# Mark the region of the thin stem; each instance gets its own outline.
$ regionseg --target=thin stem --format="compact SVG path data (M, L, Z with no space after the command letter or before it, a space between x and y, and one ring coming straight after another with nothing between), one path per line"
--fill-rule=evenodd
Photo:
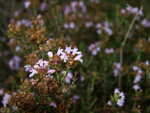
M121 68L122 68L123 60L123 50L125 45L130 33L134 23L135 23L137 16L138 18L139 13L140 12L141 12L143 8L141 7L139 11L139 12L137 12L131 24L130 25L130 26L124 39L121 45L120 54L120 64ZM121 70L120 68L119 77L118 87L121 89L121 84L122 72L121 74L122 69Z

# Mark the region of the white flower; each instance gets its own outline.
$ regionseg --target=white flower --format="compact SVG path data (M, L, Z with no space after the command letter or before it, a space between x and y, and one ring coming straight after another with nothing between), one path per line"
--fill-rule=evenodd
M117 105L121 107L122 105L123 107L124 102L125 101L121 99L117 101Z
M51 52L49 52L47 53L49 57L53 57L53 53Z
M120 92L118 88L115 88L115 89L114 93L118 93L119 95Z
M110 105L111 107L112 104L110 100L109 102L108 100L107 105Z

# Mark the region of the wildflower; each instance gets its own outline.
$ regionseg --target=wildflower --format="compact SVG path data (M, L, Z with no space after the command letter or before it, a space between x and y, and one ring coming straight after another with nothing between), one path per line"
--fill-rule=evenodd
M47 73L52 74L56 72L56 70L55 69L51 69L47 71L49 72Z
M135 85L134 84L133 89L136 90L140 89L139 85Z
M65 30L66 29L70 28L69 27L69 26L66 22L64 25Z
M63 49L59 48L57 52L58 57L63 51Z
M16 46L15 49L16 53L17 52L20 50L20 46Z
M30 1L28 1L24 2L25 9L26 7L27 9L30 5L31 4Z
M106 55L107 54L109 54L114 52L114 49L112 48L108 49L107 47L105 50Z
M118 88L115 88L115 89L114 93L118 93L119 95L120 92Z
M101 28L102 25L99 23L97 23L96 26L97 29Z
M19 69L20 61L21 61L20 57L16 56L14 56L9 62L9 67L13 70L18 70Z
M70 54L71 50L71 47L66 47L65 52L69 54Z
M110 100L109 102L108 100L107 105L110 105L111 107L112 104Z
M126 13L126 10L125 9L121 9L121 13L124 14Z
M84 80L84 76L81 76L80 79L81 82L85 81Z
M74 22L71 22L69 26L72 30L73 28L74 30L75 26Z
M76 100L80 98L80 96L76 95L75 95L71 98L75 104Z
M48 52L48 56L51 57L53 57L53 53L52 52Z
M115 69L113 70L114 76L115 77L117 77L119 73L120 70L122 70L120 63L116 62L114 63Z
M106 27L104 27L104 31L109 35L112 35L113 33L113 32L110 28Z
M29 72L30 72L32 73L28 76L31 77L35 75L35 74L39 74L38 73L35 69L31 68Z
M72 51L72 55L75 55L77 53L78 49L79 48L75 48L70 51Z
M66 79L65 77L66 83L70 84L73 77L73 74L70 72L69 72L66 77Z
M134 82L135 83L136 83L140 82L142 76L139 74L135 77Z
M70 72L68 72L66 78L65 76L66 83L70 84L72 79L73 79L73 74ZM61 73L64 74L67 72L63 70Z
M68 59L68 57L66 53L62 53L60 57L62 61L63 60L65 63Z
M148 66L149 65L149 61L147 61L149 60L145 61L145 64Z
M91 44L88 48L88 50L92 52L93 55L97 55L97 54L100 50L99 44L101 43L97 42L93 44Z
M29 71L31 69L31 65L26 65L24 66L25 70L25 71Z
M40 10L43 11L47 10L47 8L48 8L46 3L44 2L43 2L40 7Z
M81 55L76 56L74 60L79 61L82 63L84 61L80 58L84 55L81 54Z
M5 108L8 103L10 97L11 99L11 95L10 95L6 93L5 92L5 96L3 98L2 103Z
M135 72L136 71L139 69L137 66L133 66L132 68Z
M51 106L55 108L57 107L55 103L56 102L51 102L50 105Z
M150 23L146 18L142 20L141 23L143 26L147 28L150 27Z
M122 106L123 106L125 98L125 97L124 93L119 91L120 90L116 88L114 92L115 93L119 95L119 99L117 99L117 103L116 104L121 107Z
M0 97L3 93L3 89L0 89Z
M93 26L93 22L86 22L85 24L86 28L92 27Z
M103 32L101 30L97 30L97 34L101 35L100 34Z

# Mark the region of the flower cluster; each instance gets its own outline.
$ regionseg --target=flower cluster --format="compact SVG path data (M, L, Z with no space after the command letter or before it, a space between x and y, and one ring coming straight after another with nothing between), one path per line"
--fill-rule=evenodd
M138 7L132 7L128 5L125 9L121 9L121 12L122 14L128 13L130 15L130 14L135 14L138 13L138 11L140 16L143 16L143 11L141 11L139 9ZM140 11L140 12L139 11Z
M111 101L107 101L109 102L107 104L111 106L111 105L115 105L115 104L119 106L120 107L122 107L123 106L125 101L125 97L124 93L119 91L120 90L116 88L114 91L114 95L115 96L111 97Z
M28 65L24 66L26 71L28 71L32 73L28 76L30 77L34 76L36 74L42 74L46 76L50 76L51 74L55 73L56 69L54 68L52 68L56 66L54 65L58 65L60 61L61 62L68 63L71 65L78 61L82 63L84 61L81 59L83 55L82 54L77 48L71 49L71 47L66 47L66 48L64 51L62 48L58 48L57 53L53 54L50 50L47 54L49 58L49 61L41 59L39 60L38 61L34 66L33 64L33 68L31 65ZM50 66L54 66L52 67Z
M100 42L95 42L97 43L91 44L88 48L88 50L92 52L93 55L97 55L100 50Z

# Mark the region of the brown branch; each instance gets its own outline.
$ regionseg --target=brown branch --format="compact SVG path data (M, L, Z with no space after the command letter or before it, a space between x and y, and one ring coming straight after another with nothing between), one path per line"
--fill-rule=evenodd
M121 90L121 81L122 75L121 70L122 72L123 58L123 50L125 45L130 33L134 23L135 23L136 19L138 16L140 11L142 11L143 8L141 7L139 11L139 12L137 12L131 24L130 25L130 26L123 41L121 45L120 54L120 64L121 68L119 74L118 88L119 87Z

